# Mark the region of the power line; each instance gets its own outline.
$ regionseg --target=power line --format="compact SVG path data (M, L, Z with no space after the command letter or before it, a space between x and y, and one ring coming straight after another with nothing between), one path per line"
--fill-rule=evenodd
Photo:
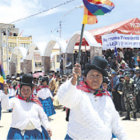
M41 11L36 13L20 19L18 19L8 24L10 24L15 23L29 18L36 16L45 12L47 12L54 9L65 5L74 1L76 0L68 0L55 6L51 8Z
M82 5L77 5L79 6L76 6L67 12L62 16L60 21L59 22L59 27L58 27L53 30L59 32L59 35L61 39L62 26L62 22L64 17L68 15L76 9L80 8L84 8L83 7ZM52 33L52 30L51 31Z

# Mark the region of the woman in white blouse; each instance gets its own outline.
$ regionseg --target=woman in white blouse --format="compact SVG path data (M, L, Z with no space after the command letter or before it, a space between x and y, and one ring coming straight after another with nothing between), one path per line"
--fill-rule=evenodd
M118 139L119 140L126 140L125 132L123 130L119 121L119 117L118 113L115 108L111 98L109 92L105 90L102 88L103 76L107 76L107 71L106 73L105 69L107 65L107 61L103 58L99 56L95 56L93 59L91 64L87 64L86 66L85 73L85 80L81 82L80 81L80 85L76 86L78 76L81 75L81 69L79 64L76 64L73 70L73 77L60 86L59 90L58 91L58 99L60 103L68 108L70 108L70 113L67 134L65 140L111 140L112 138L112 134L114 134Z
M33 85L32 83L33 79L32 75L28 74L26 74L22 76L20 84L20 94L15 97L11 99L8 99L8 95L5 96L5 101L8 101L2 106L5 106L6 109L11 108L13 109L12 116L12 120L11 127L8 134L7 138L8 140L12 139L13 140L20 139L25 140L23 139L36 140L34 139L39 140L39 139L43 140L50 139L50 137L52 134L51 130L50 129L48 119L44 111L40 102L37 97L36 97L32 94L33 92ZM5 94L7 94L7 84L6 86L5 84L4 89Z

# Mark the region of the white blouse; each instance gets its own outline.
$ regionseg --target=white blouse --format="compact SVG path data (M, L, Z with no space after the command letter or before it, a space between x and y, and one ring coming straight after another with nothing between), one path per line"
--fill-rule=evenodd
M48 119L42 107L37 104L33 102L27 102L23 100L21 100L15 97L10 99L8 98L8 94L5 98L5 102L3 104L4 108L7 109L13 109L12 116L12 120L11 127L16 128L22 130L31 130L36 128L37 129L40 131L41 131L41 125L47 130L49 128L49 124Z
M52 95L49 89L50 88L43 88L37 92L37 96L42 99L43 99L43 100L48 98L49 97L53 98L52 97Z
M0 91L0 102L4 102L4 101L5 97L4 99L5 95L1 89Z
M111 140L112 136L112 133L117 136L118 140L126 140L126 136L120 123L120 119L118 113L115 108L113 103L111 97L107 96L97 97L90 93L85 92L78 89L74 86L71 84L71 80L65 82L65 83L61 85L58 91L58 99L60 103L61 104L71 109L69 119L68 128L67 132L70 137L75 140Z

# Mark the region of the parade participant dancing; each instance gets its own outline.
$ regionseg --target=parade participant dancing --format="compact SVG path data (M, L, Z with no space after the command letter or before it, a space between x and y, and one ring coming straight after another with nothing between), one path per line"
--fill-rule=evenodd
M12 116L12 122L11 127L8 133L7 139L10 140L10 139L14 140L19 139L26 140L24 139L35 140L39 140L39 139L43 140L50 139L50 137L52 134L51 130L50 129L48 119L42 107L40 102L39 102L38 98L32 95L33 87L32 81L33 79L32 75L28 74L26 74L22 76L20 84L20 94L15 97L11 99L8 98L7 91L7 86L4 86L4 90L5 94L6 94L5 99L6 100L3 105L6 109L11 108L13 109Z
M37 96L38 96L40 101L41 101L43 108L48 117L56 113L54 108L52 100L53 100L53 96L52 96L51 92L48 87L49 80L48 77L44 77L42 80L42 86L41 90L38 91Z
M84 81L80 84L82 85L76 86L78 76L82 75L81 74L81 68L79 64L76 64L73 70L73 77L62 85L60 87L58 91L58 98L60 103L71 109L68 126L67 135L65 139L68 140L76 139L77 140L86 140L84 139L93 140L111 140L112 136L112 132L119 140L126 140L126 136L120 123L120 120L119 115L115 108L109 93L105 90L100 88L102 87L101 86L103 81L103 76L107 76L107 71L106 73L105 69L107 65L107 61L103 58L99 56L95 56L93 59L91 64L87 64L85 68L85 81Z

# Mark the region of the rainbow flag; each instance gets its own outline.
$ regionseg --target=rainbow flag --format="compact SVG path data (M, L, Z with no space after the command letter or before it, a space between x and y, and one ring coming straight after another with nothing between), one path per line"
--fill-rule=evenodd
M86 7L84 7L84 13L83 20L82 24L95 24L99 21L97 21L97 17L91 13L90 13Z
M6 79L5 72L4 72L2 64L0 62L0 83L2 90L3 88L4 80Z
M103 15L112 11L112 9L116 6L109 0L83 0L83 2L85 6L90 12L91 13L94 15Z

